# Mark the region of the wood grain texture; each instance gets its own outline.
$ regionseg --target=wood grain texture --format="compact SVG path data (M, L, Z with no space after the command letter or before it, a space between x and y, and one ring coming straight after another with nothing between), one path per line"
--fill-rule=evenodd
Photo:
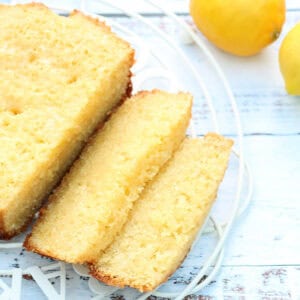
M300 267L280 266L262 266L246 267L242 266L240 267L223 267L217 280L211 284L201 292L201 296L191 296L186 299L217 300L217 299L236 300L256 300L260 299L269 300L282 300L299 299L300 295L300 291L298 281L297 281L300 275Z

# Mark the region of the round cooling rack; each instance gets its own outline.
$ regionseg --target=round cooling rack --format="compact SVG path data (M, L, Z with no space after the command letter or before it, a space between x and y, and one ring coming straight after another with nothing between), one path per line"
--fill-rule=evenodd
M239 112L231 89L222 70L205 43L186 21L172 12L172 1L166 1L146 0L147 4L157 11L151 18L143 16L132 9L127 1L82 1L75 7L84 13L107 23L120 36L127 40L136 51L136 63L133 69L133 86L134 92L144 89L160 88L173 92L184 90L194 94L193 117L188 133L192 137L202 136L210 130L230 137L235 140L235 145L224 180L220 188L217 200L210 215L198 235L186 259L171 278L154 292L142 294L131 288L120 289L103 284L90 276L86 267L81 265L72 265L52 260L24 250L22 244L25 234L17 237L10 241L0 241L0 299L60 299L107 299L122 296L126 299L147 299L150 295L171 299L182 299L188 295L197 293L212 281L222 264L225 247L225 242L235 220L246 210L252 195L252 179L243 155L243 135ZM98 13L104 5L118 12L113 16L102 16ZM66 15L70 13L70 7L50 7L57 13ZM11 4L23 3L28 1L11 1Z

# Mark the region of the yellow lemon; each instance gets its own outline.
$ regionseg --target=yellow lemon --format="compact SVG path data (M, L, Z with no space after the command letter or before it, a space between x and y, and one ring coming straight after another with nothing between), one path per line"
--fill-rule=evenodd
M287 92L292 95L300 95L300 23L298 23L286 36L283 41L280 48L279 54L279 58L280 68L285 81L285 84Z
M190 0L190 13L198 29L215 45L225 51L240 56L248 56L253 55L259 52L265 47L277 39L281 31L285 18L285 0L233 0L229 1L223 0Z

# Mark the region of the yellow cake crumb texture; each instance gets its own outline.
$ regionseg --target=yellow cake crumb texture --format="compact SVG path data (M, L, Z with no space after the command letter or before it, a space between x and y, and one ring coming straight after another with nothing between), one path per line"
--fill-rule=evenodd
M179 149L153 180L145 189L139 198L135 203L127 222L122 230L111 244L91 267L92 275L108 284L121 287L128 286L136 288L144 292L154 290L158 285L167 280L170 275L177 269L186 255L199 229L204 222L216 197L218 188L226 170L232 144L232 141L215 134L208 134L202 139L194 139L186 138Z
M127 88L130 84L130 68L133 62L133 51L127 43L114 35L106 25L76 12L69 17L58 16L41 4L29 4L25 5L0 5L0 146L0 238L8 238L19 232L29 221L41 204L42 199L48 194L77 155L83 144L99 122L103 121L109 111L125 96Z
M139 196L145 186L158 172L161 167L178 147L184 138L191 114L192 98L188 93L172 94L156 90L151 92L142 92L127 100L112 116L105 125L103 129L97 132L69 173L51 198L48 206L44 209L31 234L26 240L25 245L28 249L42 254L69 262L78 263L93 262L99 255L112 241L115 236L121 229L126 220L134 202Z

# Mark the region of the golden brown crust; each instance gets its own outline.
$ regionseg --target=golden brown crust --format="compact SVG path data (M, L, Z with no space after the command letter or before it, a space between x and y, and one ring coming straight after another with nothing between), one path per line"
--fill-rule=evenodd
M151 285L138 285L133 282L130 280L118 277L115 277L100 271L97 267L97 266L93 264L89 264L89 266L90 274L95 278L103 282L104 283L109 285L118 287L123 288L127 286L138 289L139 291L144 292L150 292L154 290L160 285L167 281L183 262L188 254L190 250L190 247L181 261L174 269L170 270L169 274L155 286Z
M8 231L6 227L5 226L4 218L5 212L3 209L1 212L0 210L0 239L4 240L8 240L12 238L26 230L26 229L32 221L34 217L35 213L33 213L31 217L26 220L26 221L18 230L12 231Z
M103 22L98 19L88 15L83 14L81 11L77 10L73 10L70 14L69 16L72 17L72 16L74 17L79 16L85 19L90 22L90 23L102 28L105 31L109 33L111 33L112 32L110 26L109 26L104 22ZM131 48L130 44L127 41L123 40L121 41L128 46L130 48ZM117 37L117 39L122 40Z
M100 124L99 125L91 136L89 140L91 140L95 132L96 132L102 128L105 123L118 109L123 103L132 96L132 83L131 79L132 77L132 73L130 70L129 75L129 80L128 85L125 92L121 98L120 99L119 103L108 112L107 115L106 119Z
M147 285L137 285L130 281L122 278L116 277L111 276L100 271L93 265L89 265L90 273L93 277L101 281L106 284L122 288L129 286L137 289L141 291L142 292L148 292L154 290L155 287L154 287Z
M142 292L149 292L153 291L156 287L157 286L147 285L138 285L133 282L130 281L123 278L115 277L111 276L108 274L103 273L95 268L91 265L90 268L90 274L95 278L108 285L115 286L121 288L123 288L127 286L137 289ZM168 280L169 276L167 278L160 283L160 284Z
M158 89L154 89L150 90L145 90L139 91L135 94L133 96L145 97L146 96L152 94L150 95L160 94L162 91ZM187 92L181 92L183 91L179 92L176 94L183 95L190 95L192 98L192 95L191 94Z
M121 288L125 288L123 287L129 286L133 288L135 288L142 292L149 292L154 290L156 288L155 287L147 285L137 285L130 281L122 278L114 277L110 276L109 274L105 274L97 270L90 267L90 274L95 278L108 285L115 286Z
M8 238L7 233L5 229L4 218L4 213L2 209L0 212L0 239L9 239L9 236Z
M126 99L131 97L132 95L132 88L133 90L132 81L132 75L133 75L131 71L130 71L128 75L129 80L128 85L123 97L122 96L121 103L124 103ZM130 64L133 65L134 63L134 52L133 52L131 57L131 61Z

